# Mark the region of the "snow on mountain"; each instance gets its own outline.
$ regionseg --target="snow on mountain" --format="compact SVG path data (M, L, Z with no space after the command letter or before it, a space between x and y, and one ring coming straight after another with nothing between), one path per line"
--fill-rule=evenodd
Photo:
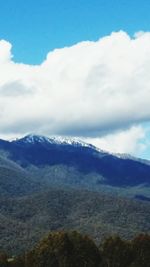
M22 138L14 140L11 142L20 143L27 143L31 144L38 143L53 143L50 141L52 140L47 137L40 135L39 135L30 134Z
M127 160L131 160L135 161L148 165L150 165L150 160L148 160L136 157L132 155L128 154L114 153L116 154L112 154L115 156L121 159Z
M77 138L73 138L58 136L47 137L42 135L32 134L28 134L22 138L13 140L10 142L21 144L21 143L26 144L34 144L38 143L49 144L68 145L77 146L88 147L95 150L96 151L102 153L102 155L111 155L121 159L128 160L128 159L130 160L137 161L143 163L147 165L150 165L150 161L138 158L133 156L129 154L113 153L112 153L108 151L100 150L102 149L98 148L91 144L85 142Z
M59 144L68 145L81 146L95 148L95 149L97 148L92 145L80 140L77 138L73 138L57 136L53 137L48 137L41 135L30 134L22 138L18 139L12 140L12 142L17 143L27 143L31 144L38 143L42 143Z
M82 175L93 174L100 176L100 184L101 182L101 177L105 179L105 183L111 186L136 186L146 184L150 185L150 166L146 163L138 159L131 159L131 157L124 155L119 155L111 154L107 152L101 150L91 145L77 139L78 138L47 137L39 135L30 134L20 139L10 142L4 141L0 142L0 149L5 151L9 153L10 159L20 164L24 168L31 166L36 166L36 168L42 168L54 166L63 166L63 168L72 168L81 173ZM78 176L77 180L80 178ZM77 182L75 178L75 183Z

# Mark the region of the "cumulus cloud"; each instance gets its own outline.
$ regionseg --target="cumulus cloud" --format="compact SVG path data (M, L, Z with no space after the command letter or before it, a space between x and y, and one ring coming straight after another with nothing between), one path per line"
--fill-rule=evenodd
M34 88L26 86L24 86L21 82L17 81L13 81L13 82L6 83L0 87L0 96L10 97L14 98L15 97L24 97L22 96L27 95L31 96L34 91Z
M1 135L19 135L34 132L50 135L58 134L87 137L96 137L107 135L111 136L112 132L129 128L133 125L141 123L150 119L150 46L150 33L139 32L132 38L126 33L121 31L102 38L95 42L82 42L70 47L55 50L49 53L44 62L40 65L36 66L14 63L11 52L11 44L3 40L0 43L0 130Z
M113 153L118 153L122 152L128 154L139 155L145 150L147 145L145 141L143 144L143 140L147 139L146 138L146 129L140 126L132 126L132 127L123 131L121 130L111 134L109 134L103 137L99 138L89 138L85 139L86 141L95 145L95 146L100 148L106 151L109 151Z
M1 40L0 43L0 64L4 64L9 61L10 61L12 57L11 53L11 49L12 47L10 43L4 40Z

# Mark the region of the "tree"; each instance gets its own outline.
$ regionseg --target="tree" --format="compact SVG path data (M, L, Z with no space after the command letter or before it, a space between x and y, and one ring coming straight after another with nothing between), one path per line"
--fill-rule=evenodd
M102 253L106 267L129 267L133 259L133 255L130 243L121 239L119 236L112 236L114 237L110 237L105 240L101 247Z
M2 252L0 252L0 266L5 267L9 266L8 265L8 257L6 253Z
M150 236L146 234L140 234L140 235L133 239L132 243L132 248L134 255L134 260L132 265L130 266L135 267L149 267L150 265Z
M100 253L97 247L94 243L90 238L86 236L82 236L82 235L74 231L69 233L63 232L59 232L51 233L43 240L38 244L36 248L26 255L26 267L102 267L101 263L102 261Z

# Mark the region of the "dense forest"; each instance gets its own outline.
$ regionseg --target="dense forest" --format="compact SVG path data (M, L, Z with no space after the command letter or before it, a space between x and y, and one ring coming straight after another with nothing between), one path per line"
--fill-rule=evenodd
M83 234L87 234L91 236L97 245L105 238L111 235L117 234L124 239L132 239L140 233L150 233L150 202L122 198L100 193L80 190L69 189L51 188L46 191L24 197L10 198L0 196L0 252L2 249L13 255L17 255L31 249L41 238L51 231L59 231L63 230L67 231L74 230L78 231Z
M122 158L100 151L88 144L60 142L38 136L28 136L24 138L10 142L0 140L0 267L99 267L150 267L150 182L150 163L144 162L139 159ZM46 236L41 242L42 236Z
M7 254L3 252L0 253L0 266L3 267L150 267L150 235L146 234L141 234L129 241L121 239L119 236L111 236L104 240L99 246L95 244L93 240L89 237L87 235L83 235L75 231L69 232L65 232L62 231L58 232L51 232L31 250L26 252L22 255L15 257Z

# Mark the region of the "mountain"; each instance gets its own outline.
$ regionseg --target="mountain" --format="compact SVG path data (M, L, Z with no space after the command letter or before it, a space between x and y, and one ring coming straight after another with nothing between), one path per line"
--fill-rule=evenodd
M8 158L16 163L26 170L31 171L33 175L39 173L45 181L44 172L46 173L46 179L50 184L58 171L59 177L56 178L61 184L60 173L63 173L67 179L63 182L70 184L80 184L84 185L84 183L92 186L99 187L103 185L114 187L124 187L150 186L150 165L138 159L122 157L114 155L98 149L95 147L89 144L75 140L67 139L48 138L43 136L33 135L29 135L20 139L9 141L0 140L0 150L7 155ZM61 167L61 172L59 170ZM78 181L80 177L80 182Z
M0 250L6 250L13 254L27 250L33 246L43 235L52 230L70 230L74 229L90 235L98 242L106 236L110 234L119 234L123 237L128 238L132 237L141 232L149 232L150 226L150 165L138 159L110 154L97 148L76 139L56 138L48 138L43 136L33 135L29 135L19 139L11 141L0 140Z

